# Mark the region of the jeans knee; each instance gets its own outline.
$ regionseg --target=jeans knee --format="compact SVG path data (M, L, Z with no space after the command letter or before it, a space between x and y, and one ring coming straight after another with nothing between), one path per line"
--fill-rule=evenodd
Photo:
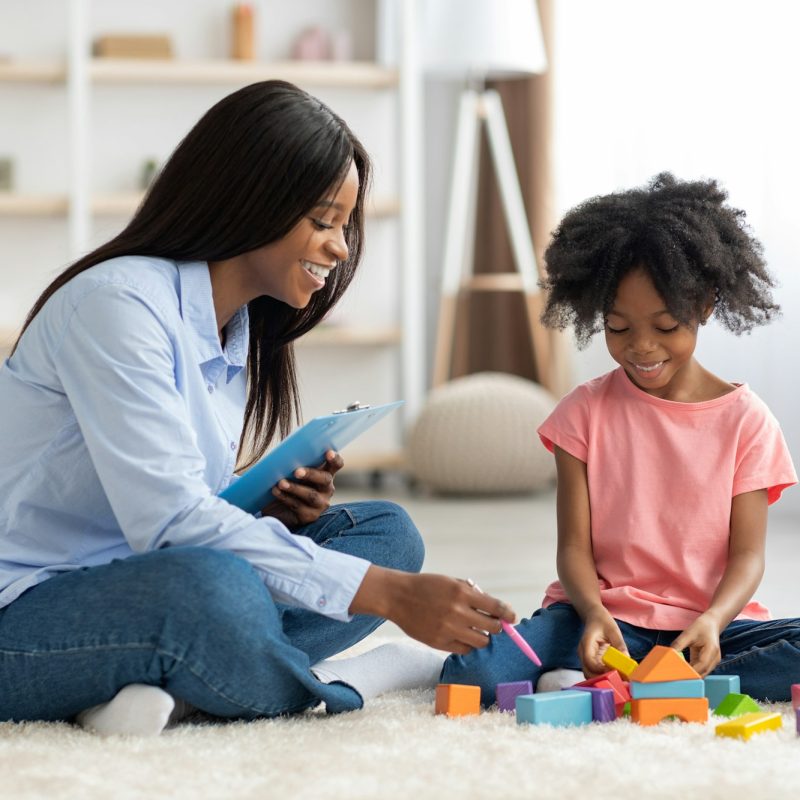
M401 506L392 502L384 501L384 513L391 518L390 529L393 533L393 541L397 555L398 562L394 568L409 572L419 572L423 565L425 554L424 542L420 533L407 511Z

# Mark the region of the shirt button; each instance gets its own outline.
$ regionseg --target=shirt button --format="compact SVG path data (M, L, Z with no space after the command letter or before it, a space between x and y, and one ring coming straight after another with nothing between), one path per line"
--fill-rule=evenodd
M207 384L207 389L209 394L212 394L214 390L214 386L209 384L208 386Z
M232 451L236 451L237 447L237 446L236 442L232 441L230 443L230 447Z
M324 608L327 603L327 598L323 595L318 599L317 604L320 608Z

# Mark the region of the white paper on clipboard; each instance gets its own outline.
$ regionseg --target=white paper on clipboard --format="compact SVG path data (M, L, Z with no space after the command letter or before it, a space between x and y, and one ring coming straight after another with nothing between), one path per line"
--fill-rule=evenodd
M403 400L376 406L358 407L314 418L291 434L232 484L220 493L220 497L250 513L257 513L274 498L271 491L275 484L283 478L289 478L298 467L316 467L323 463L325 453L329 450L339 451L365 431L402 404Z

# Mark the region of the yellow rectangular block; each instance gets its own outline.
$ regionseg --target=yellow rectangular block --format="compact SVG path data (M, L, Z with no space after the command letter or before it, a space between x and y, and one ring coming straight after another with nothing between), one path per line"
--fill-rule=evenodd
M719 736L748 740L755 734L771 730L776 730L782 728L782 718L780 713L758 712L753 712L738 717L716 726L715 733Z
M612 646L609 646L605 651L602 657L602 661L609 667L616 670L629 681L631 673L638 667L638 662L628 656Z

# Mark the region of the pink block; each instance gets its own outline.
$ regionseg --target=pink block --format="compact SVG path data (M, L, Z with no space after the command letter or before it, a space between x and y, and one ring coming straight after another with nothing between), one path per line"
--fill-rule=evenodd
M526 695L533 694L532 682L528 680L524 681L497 684L496 691L497 704L500 711L507 712L514 712L516 705L516 697L519 695Z
M792 706L795 710L800 709L800 683L791 685Z

